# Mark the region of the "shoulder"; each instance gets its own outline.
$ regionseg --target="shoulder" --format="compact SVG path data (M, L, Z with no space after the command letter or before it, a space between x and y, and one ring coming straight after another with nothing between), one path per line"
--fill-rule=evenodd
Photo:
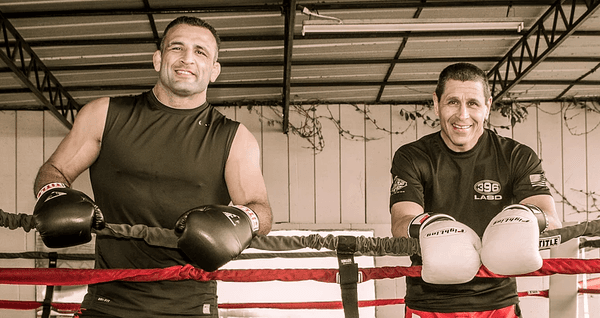
M86 125L96 124L99 122L103 123L106 118L108 108L110 101L110 97L105 97L96 99L89 102L80 109L75 119L75 125L78 123L82 123Z
M253 134L241 123L236 122L238 126L229 151L227 163L231 163L238 162L236 163L244 162L244 164L253 164L260 165L261 152L257 141Z
M89 102L81 108L80 113L99 113L106 112L107 109L110 102L110 97L103 97L91 101Z
M249 131L247 127L241 123L230 120L237 127L234 139L234 146L241 146L244 148L251 147L255 146L258 147L258 143L256 139L253 134Z
M205 110L206 116L210 116L212 123L217 123L223 125L232 129L238 129L238 128L241 124L237 121L230 118L225 115L215 107L211 105Z
M530 147L514 139L507 137L499 135L495 132L491 130L487 130L488 134L488 137L496 147L500 148L501 151L512 156L516 156L525 154L526 155L535 154L535 151Z
M80 133L93 136L97 139L100 140L104 130L110 99L109 97L105 97L96 99L89 102L80 109L75 119L71 132L73 134Z
M399 157L404 156L410 158L417 158L422 156L429 157L433 153L439 153L440 143L441 139L438 132L421 137L420 139L408 143L401 146L396 150L395 157Z

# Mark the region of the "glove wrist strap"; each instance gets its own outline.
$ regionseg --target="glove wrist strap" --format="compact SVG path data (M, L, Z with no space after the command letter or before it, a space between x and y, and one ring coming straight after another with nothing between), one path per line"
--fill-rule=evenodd
M259 228L259 221L258 217L254 211L247 207L242 205L234 205L234 206L242 211L247 214L250 220L253 234L254 233L258 232Z
M531 212L535 216L537 223L538 221L539 233L545 232L549 225L549 221L545 213L542 209L537 206L533 204L514 204L504 207L502 211L513 208L517 208L526 210Z
M36 196L36 199L38 199L46 192L51 189L56 188L67 188L67 187L64 183L60 183L56 182L55 183L51 183L47 184L41 188L38 192Z
M453 217L449 215L438 213L434 213L432 214L425 212L414 217L411 221L408 226L408 236L414 238L418 238L420 233L421 229L433 222L437 220L449 220L456 221Z

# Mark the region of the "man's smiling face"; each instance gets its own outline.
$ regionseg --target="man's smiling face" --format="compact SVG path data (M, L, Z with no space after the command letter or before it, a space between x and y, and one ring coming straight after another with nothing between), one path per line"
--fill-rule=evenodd
M161 85L168 88L175 94L181 96L187 96L204 93L209 83L215 81L220 72L220 64L216 62L218 52L216 40L210 31L205 28L183 24L171 28L166 36L164 49L154 54L154 67L159 74Z
M467 151L473 148L483 133L484 129L484 124L489 115L491 103L491 98L486 100L484 93L484 88L482 83L477 81L462 81L449 79L445 84L445 89L442 96L437 96L434 92L434 109L440 120L442 138L447 146L452 150L456 152L462 152Z

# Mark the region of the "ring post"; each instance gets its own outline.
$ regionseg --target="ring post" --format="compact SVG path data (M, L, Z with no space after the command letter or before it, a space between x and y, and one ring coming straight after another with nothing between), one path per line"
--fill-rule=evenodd
M577 304L578 286L577 275L566 275L559 274L550 276L549 281L549 318L574 318L578 317L578 308ZM579 243L579 239L577 237L550 249L550 258L577 258Z
M43 301L43 307L42 318L49 318L51 313L53 294L54 290L54 286L50 285L49 285L47 286L46 287L46 292L45 297ZM49 268L55 268L57 267L57 263L58 255L56 252L50 252L49 254L48 252L49 264Z
M356 237L352 236L338 236L337 254L339 270L339 276L337 280L340 285L343 306L345 318L358 318L359 316L358 306L357 285L359 278L358 264L354 263L354 254L356 251Z

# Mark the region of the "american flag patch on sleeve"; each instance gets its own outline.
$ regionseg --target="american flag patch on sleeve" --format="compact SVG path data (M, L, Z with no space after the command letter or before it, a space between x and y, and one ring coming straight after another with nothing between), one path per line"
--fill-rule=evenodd
M532 187L547 187L546 180L546 178L544 174L532 174L529 176Z

